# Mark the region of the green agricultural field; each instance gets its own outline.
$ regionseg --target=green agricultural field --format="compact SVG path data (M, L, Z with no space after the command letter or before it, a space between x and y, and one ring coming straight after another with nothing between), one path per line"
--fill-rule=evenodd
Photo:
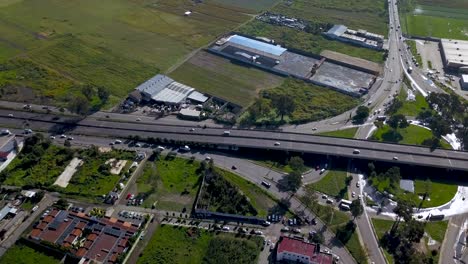
M468 6L464 3L453 1L445 1L442 3L431 3L431 1L420 1L424 4L416 4L411 12L401 14L402 29L408 34L418 36L429 36L442 38L459 39L468 39Z
M399 108L395 114L402 114L406 116L416 117L420 112L424 110L429 109L429 106L427 102L423 96L418 92L414 92L416 96L414 101L407 101L407 93L406 89L401 89L399 94L398 97L401 101L403 103L402 107Z
M294 0L290 6L286 1L274 7L272 11L316 22L321 22L345 25L353 29L364 29L379 34L386 35L387 29L387 22L388 18L386 0L381 0L376 1L370 0L342 1L340 0Z
M87 199L97 199L107 194L114 189L122 175L127 172L123 168L119 175L110 174L110 165L106 166L105 162L111 159L122 160L127 160L127 163L132 162L135 154L133 152L119 151L115 151L104 153L100 153L95 147L87 150L83 150L78 156L83 160L83 164L78 169L72 177L67 188L62 188L56 187L61 191L69 195L78 196Z
M353 108L359 104L359 99L354 98L332 90L328 88L318 86L301 81L289 78L280 86L273 89L263 91L262 94L264 98L272 98L279 95L284 95L291 96L295 103L295 111L289 116L285 116L285 121L292 123L302 123L319 120L338 115L348 110ZM273 113L267 119L270 121L279 121L280 117ZM256 123L261 123L265 120L257 120Z
M180 61L192 51L210 42L223 33L233 29L250 18L246 9L224 5L210 1L199 4L189 0L162 0L152 4L147 1L105 0L99 1L84 0L76 2L48 0L40 1L15 1L9 0L0 3L0 63L9 59L16 60L19 54L33 65L38 65L57 74L65 81L73 81L80 84L89 84L105 87L111 91L110 105L124 96L137 85L159 72L165 71ZM47 96L52 103L61 104L64 99L61 95L68 94L70 87L55 87L52 94L45 94L46 86L37 84L32 87L21 81L13 82L9 85L30 88L40 96ZM183 15L186 10L192 10L193 14L188 17ZM0 73L0 84L3 81Z
M308 185L316 191L335 197L344 198L346 197L347 190L347 186L346 182L347 174L346 170L333 169L328 171L326 175L319 181L315 183Z
M201 182L201 174L198 170L200 166L200 162L175 157L161 156L155 161L147 161L142 174L138 177L136 182L139 195L144 198L143 206L150 207L155 203L157 208L163 210L167 210L180 211L184 209L190 210L194 201Z
M262 245L262 239L258 237L242 238L236 238L232 235L223 233L214 233L201 229L178 227L167 225L160 225L136 263L141 264L192 263L192 264L205 263L226 263L226 257L231 259L236 259L236 263L244 264L256 262L258 256ZM231 249L225 252L217 247L224 244L225 247Z
M340 130L325 132L317 134L317 135L324 136L334 137L345 138L354 138L355 135L358 129L358 127L351 127L353 128L349 128Z
M5 264L57 264L61 263L60 260L41 252L37 251L32 248L25 245L14 245L9 249L8 249L4 255L0 259L0 263Z
M355 46L338 41L330 40L321 35L316 35L293 29L286 27L275 26L260 21L254 20L243 26L238 30L243 33L254 36L261 36L273 39L278 43L286 47L298 49L315 54L319 54L324 50L329 50L341 53L379 63L383 63L384 59L383 52L361 47Z
M370 139L374 140L404 144L418 145L422 145L423 141L427 139L432 139L432 133L430 130L414 125L410 125L405 128L399 128L398 130L399 136L396 138L390 127L388 125L384 125L384 126L376 130ZM447 149L451 149L451 146L446 141L442 139L441 142L441 147Z
M221 57L201 51L170 74L171 77L180 82L197 88L198 90L209 94L243 106L249 105L257 95L261 89L267 89L275 87L281 84L284 80L284 78L247 65L235 63Z

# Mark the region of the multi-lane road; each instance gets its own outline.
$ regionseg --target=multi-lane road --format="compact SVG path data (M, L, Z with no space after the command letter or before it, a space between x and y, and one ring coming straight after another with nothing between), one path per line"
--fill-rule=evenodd
M102 120L87 118L69 123L66 117L60 117L57 121L57 116L37 113L14 111L0 110L0 124L6 127L17 127L24 128L27 122L28 127L34 130L51 131L59 134L64 128L69 133L81 135L104 136L115 138L125 138L131 136L138 135L142 138L156 138L223 146L290 151L343 157L376 161L380 161L421 166L444 168L455 170L468 170L468 153L464 152L438 149L433 151L425 147L393 144L369 141L315 136L314 135L273 131L266 131L231 129L228 137L222 128L193 128L185 126L152 124L133 122L118 122L110 120Z

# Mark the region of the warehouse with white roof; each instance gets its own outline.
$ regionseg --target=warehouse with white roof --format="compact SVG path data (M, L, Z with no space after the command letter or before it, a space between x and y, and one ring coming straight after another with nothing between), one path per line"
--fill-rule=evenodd
M142 101L151 101L174 105L184 103L188 99L189 99L202 103L209 99L208 98L191 87L177 82L169 77L164 75L159 74L146 81L137 87L136 90L140 92L142 96Z
M468 73L468 41L461 40L445 39L441 39L441 48L443 60L446 67L454 70L458 70L462 72Z

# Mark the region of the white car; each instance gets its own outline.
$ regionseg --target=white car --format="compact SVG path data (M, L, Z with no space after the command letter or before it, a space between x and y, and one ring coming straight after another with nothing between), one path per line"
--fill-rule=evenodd
M228 231L231 229L227 226L223 226L222 229L224 231Z
M162 146L158 146L156 149L160 151L162 151L166 149Z
M392 158L394 159L392 160L398 160L398 157L396 156Z
M280 144L280 142L275 142L274 144L275 146L279 146Z
M136 121L141 121L141 118L137 118Z
M356 194L353 190L352 195L353 199L356 195Z
M55 136L50 136L49 138L52 140L56 138Z
M360 154L360 150L356 149L354 149L353 152L353 154Z
M64 138L68 137L64 134L60 135L60 138Z
M189 131L192 132L196 130L194 128L190 128Z
M13 117L13 114L8 114L9 117Z
M116 144L121 144L122 142L122 141L118 139L113 142Z

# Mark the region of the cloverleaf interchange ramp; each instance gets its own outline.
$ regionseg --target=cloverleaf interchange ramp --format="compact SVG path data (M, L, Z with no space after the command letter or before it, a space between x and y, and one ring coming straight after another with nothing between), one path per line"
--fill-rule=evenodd
M426 147L385 143L361 140L326 137L297 133L273 131L214 128L196 128L194 132L189 131L191 127L187 126L154 124L135 122L127 122L86 118L80 120L63 116L58 119L56 115L52 115L17 111L10 111L0 110L0 125L23 128L26 120L32 130L51 131L63 128L70 134L117 137L126 137L138 135L142 138L156 138L189 142L246 148L278 150L309 153L375 161L382 161L403 164L441 168L456 170L468 171L468 152L437 149L432 151ZM230 136L223 136L223 130L230 130ZM353 154L354 149L358 149L361 153ZM14 117L9 117L8 113L13 113ZM280 146L275 146L275 142L279 142ZM393 159L398 156L398 160Z

